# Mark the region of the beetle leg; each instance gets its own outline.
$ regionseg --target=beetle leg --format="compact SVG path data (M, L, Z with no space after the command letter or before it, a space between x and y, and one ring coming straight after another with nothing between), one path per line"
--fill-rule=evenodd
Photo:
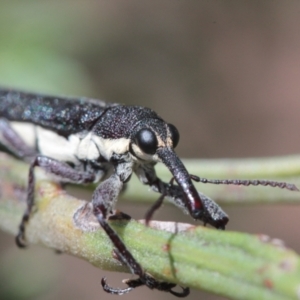
M117 234L110 226L107 221L108 215L113 208L119 194L122 189L123 185L131 174L132 171L130 163L123 162L115 165L115 173L113 174L99 185L94 192L92 197L93 211L99 223L110 239L116 249L116 253L118 257L124 264L128 266L132 273L142 277L144 273L142 267L135 259L126 247L123 242ZM116 293L117 289L111 289L111 293ZM103 279L102 282L106 282ZM105 288L103 284L104 290Z
M21 158L27 160L31 158L31 159L37 155L36 151L27 145L19 135L10 125L8 121L2 118L0 118L0 141L3 142L4 146L8 148L11 152L19 158Z
M34 192L35 184L34 167L38 166L50 173L55 175L60 176L62 181L76 183L90 183L94 181L95 175L90 173L84 172L79 171L74 169L67 164L45 156L38 155L32 160L29 170L28 182L27 199L27 206L21 222L19 226L19 231L16 237L16 242L19 247L25 247L25 226L29 219L34 203Z
M141 266L135 259L115 231L111 228L106 219L114 204L122 188L123 183L118 175L115 173L112 175L98 186L94 192L92 197L93 211L99 223L110 239L116 249L116 253L118 257L124 264L128 266L132 273L137 275L141 277L145 274ZM104 290L109 291L114 294L119 293L121 294L125 292L119 289L105 288L106 284L105 279L102 279L102 283ZM127 290L128 293L131 289Z
M145 222L146 226L148 226L155 212L156 211L160 208L163 203L163 201L166 195L164 192L148 210L145 215Z
M123 185L131 174L132 171L130 163L125 162L121 162L115 166L115 173L113 174L99 185L94 192L92 198L93 212L99 223L110 239L115 249L115 253L120 261L128 267L132 273L138 276L138 279L126 281L124 282L130 287L123 289L113 288L108 285L104 277L101 282L104 290L109 293L121 295L129 292L136 287L143 285L145 285L151 289L158 289L163 291L167 291L176 295L176 292L170 291L176 284L165 282L155 280L152 276L145 272L140 264L136 260L118 235L108 223L107 221L108 215L112 210Z

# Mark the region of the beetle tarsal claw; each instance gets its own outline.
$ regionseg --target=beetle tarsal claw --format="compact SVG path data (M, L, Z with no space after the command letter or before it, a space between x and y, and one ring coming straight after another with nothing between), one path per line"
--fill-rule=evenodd
M150 275L146 273L142 277L135 279L125 279L121 281L129 287L123 289L119 288L114 288L108 285L105 277L101 279L101 283L104 290L108 293L113 294L122 295L131 291L137 287L145 285L151 289L156 289L160 291L168 292L175 296L180 298L188 296L190 292L190 290L191 289L182 287L181 286L182 290L181 292L177 292L172 289L178 285L174 283L159 281L155 279Z
M110 294L121 295L125 294L133 290L135 288L130 287L122 289L118 288L114 288L108 285L106 279L106 277L103 277L101 280L101 284L103 288L104 291Z
M26 248L27 246L24 236L25 235L21 232L19 232L15 238L16 243L19 248Z

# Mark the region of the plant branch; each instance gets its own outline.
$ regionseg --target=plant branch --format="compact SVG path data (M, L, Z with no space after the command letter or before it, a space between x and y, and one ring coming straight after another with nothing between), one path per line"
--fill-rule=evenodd
M234 299L299 299L300 287L300 261L298 255L285 247L282 243L263 235L252 235L234 232L225 232L206 228L201 226L195 227L191 225L171 222L151 222L151 226L147 228L141 222L120 220L110 221L111 225L121 237L129 249L146 270L157 278L195 288L202 289ZM36 197L36 209L32 216L26 229L26 237L29 243L39 244L65 252L86 260L101 269L128 272L127 268L114 258L112 244L98 224L91 212L91 206L86 202L70 196L56 184L44 179L40 172L37 172ZM25 206L26 187L28 166L1 153L0 158L0 228L15 235Z

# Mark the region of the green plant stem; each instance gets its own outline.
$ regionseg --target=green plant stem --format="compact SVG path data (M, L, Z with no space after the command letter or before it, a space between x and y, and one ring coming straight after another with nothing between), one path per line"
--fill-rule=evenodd
M234 232L223 232L199 226L197 227L169 222L153 222L149 228L134 220L129 221L120 220L109 222L123 240L136 259L140 262L147 272L160 279L226 296L233 299L299 299L300 287L300 267L298 255L285 247L282 243L263 235L252 235ZM29 244L39 244L71 254L84 259L102 269L127 272L129 270L113 257L112 244L98 224L91 212L90 205L83 201L70 196L56 184L42 179L41 173L37 171L36 200L36 210L33 214L26 229L26 237ZM21 163L1 154L0 159L1 164L0 173L0 227L5 231L15 235L25 206L24 200L26 195L27 167Z

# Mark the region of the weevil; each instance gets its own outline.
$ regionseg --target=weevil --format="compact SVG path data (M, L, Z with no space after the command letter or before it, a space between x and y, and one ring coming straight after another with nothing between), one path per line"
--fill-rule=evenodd
M107 221L113 213L118 196L124 186L134 172L142 183L161 195L148 212L146 216L146 224L150 220L153 214L161 205L166 197L196 220L209 224L218 229L224 229L229 219L226 213L212 200L196 190L192 181L199 181L204 183L250 185L267 185L294 190L298 190L294 184L264 180L210 180L189 174L185 167L174 151L179 141L179 133L175 126L166 122L151 109L138 106L128 106L85 98L71 98L57 97L0 88L0 142L10 153L30 163L27 193L27 207L20 224L16 242L19 247L26 247L25 229L34 205L35 167L39 167L58 177L60 182L69 182L78 184L99 183L92 196L93 213L113 244L117 258L129 268L139 278L124 281L128 286L122 289L109 287L104 277L102 283L103 289L108 293L121 295L143 285L153 289L169 292L178 297L186 297L189 293L189 288L182 288L181 292L174 291L175 284L157 280L142 268ZM170 171L172 178L168 184L157 177L154 166L158 162L162 162Z

